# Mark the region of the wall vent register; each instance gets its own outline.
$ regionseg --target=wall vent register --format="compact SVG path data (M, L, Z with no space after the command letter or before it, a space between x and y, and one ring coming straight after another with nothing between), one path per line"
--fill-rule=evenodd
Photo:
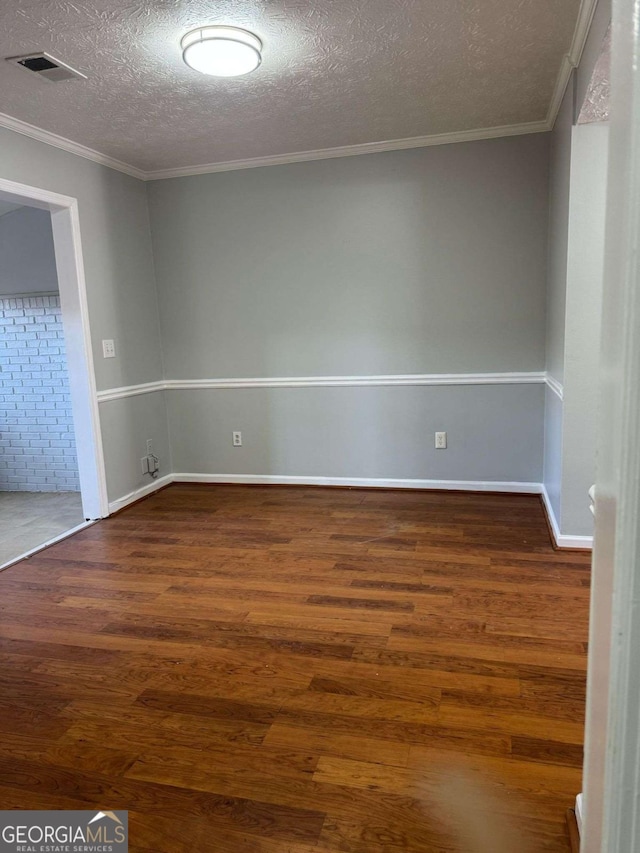
M69 65L54 57L45 51L41 52L22 56L8 57L6 61L19 66L38 75L42 78L51 82L61 82L73 79L87 80L86 76Z

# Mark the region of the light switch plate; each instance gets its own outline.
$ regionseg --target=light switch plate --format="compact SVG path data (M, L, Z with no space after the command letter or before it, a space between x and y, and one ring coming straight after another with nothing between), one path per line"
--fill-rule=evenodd
M110 339L108 340L102 340L103 356L105 358L116 358L115 341Z

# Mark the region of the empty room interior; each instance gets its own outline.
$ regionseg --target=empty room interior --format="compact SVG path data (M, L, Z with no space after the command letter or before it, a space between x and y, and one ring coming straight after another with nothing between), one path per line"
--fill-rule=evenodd
M601 847L605 716L597 702L608 661L606 592L590 616L592 547L599 537L598 422L605 287L612 64L617 54L611 0L503 0L233 1L26 0L0 4L0 675L0 814L13 844L8 815L16 811L93 812L105 833L127 834L131 853L562 853L633 853L635 847ZM584 767L585 708L591 721Z

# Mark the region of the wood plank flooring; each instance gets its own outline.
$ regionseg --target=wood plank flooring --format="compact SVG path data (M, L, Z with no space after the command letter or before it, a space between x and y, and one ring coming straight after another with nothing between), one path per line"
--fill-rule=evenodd
M590 555L552 550L540 502L535 496L271 487L175 485L0 574L0 809L76 808L129 809L131 853L452 853L552 853L570 850L564 816L581 787Z

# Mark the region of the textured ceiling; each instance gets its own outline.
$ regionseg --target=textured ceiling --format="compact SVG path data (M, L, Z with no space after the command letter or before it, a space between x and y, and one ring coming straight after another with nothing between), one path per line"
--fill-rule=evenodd
M145 170L155 170L537 121L545 118L563 56L569 50L580 0L219 0L215 3L204 0L0 0L0 58L44 49L88 75L89 80L53 84L11 63L0 62L0 111ZM233 79L208 78L189 69L182 60L178 42L186 30L205 23L234 24L254 31L264 42L263 65L250 76Z

